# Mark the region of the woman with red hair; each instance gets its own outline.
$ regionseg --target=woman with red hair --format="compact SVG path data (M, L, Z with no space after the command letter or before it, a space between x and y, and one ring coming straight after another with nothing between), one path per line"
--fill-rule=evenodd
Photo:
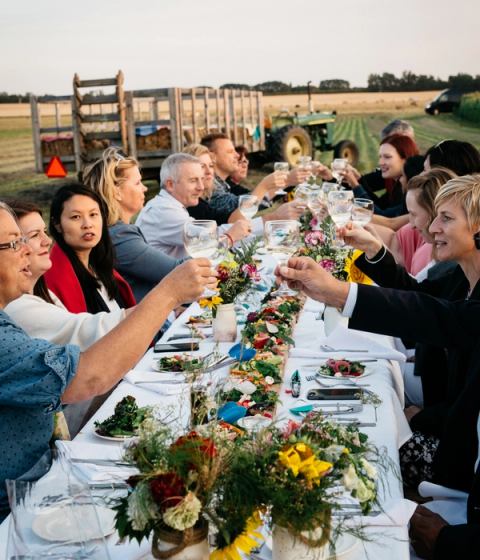
M385 209L382 209L375 205L375 214L380 216L393 217L407 214L407 209L405 203L405 194L401 184L401 179L404 173L404 166L408 158L419 155L419 150L414 140L409 136L398 134L393 134L383 139L380 144L379 151L379 165L382 176L385 181L387 190L392 194L396 191L401 194L397 203ZM359 177L348 170L344 176L344 181L347 182L354 192L356 198L372 198L370 194L363 188L359 181Z

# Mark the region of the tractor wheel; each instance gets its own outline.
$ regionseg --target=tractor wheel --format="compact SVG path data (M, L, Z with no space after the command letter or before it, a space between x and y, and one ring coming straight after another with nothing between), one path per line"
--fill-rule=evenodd
M359 157L359 151L357 145L353 141L349 140L343 140L334 145L334 158L343 158L348 160L348 163L355 167L357 166Z
M312 156L312 142L309 134L304 128L294 125L290 125L281 128L273 134L272 143L270 153L273 161L283 161L288 162L291 167L297 165L300 156Z

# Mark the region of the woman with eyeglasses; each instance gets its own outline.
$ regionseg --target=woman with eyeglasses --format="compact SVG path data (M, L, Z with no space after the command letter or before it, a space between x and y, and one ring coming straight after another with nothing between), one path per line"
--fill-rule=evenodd
M97 313L103 311L116 311L134 306L136 302L132 291L128 283L114 268L114 252L108 232L106 217L101 199L92 190L78 183L60 188L54 196L51 205L49 230L56 243L51 252L52 268L45 273L45 280L48 287L60 300L68 310L77 313L82 312Z
M118 148L108 148L103 153L101 158L86 168L83 174L83 182L98 195L105 205L109 235L115 250L115 267L129 283L138 302L164 277L183 261L171 257L159 249L148 244L139 227L130 223L136 214L144 207L146 188L143 184L138 162L134 158L122 156Z
M49 444L53 430L55 413L62 409L63 405L83 401L109 392L139 360L170 312L177 306L200 297L206 287L213 287L217 282L207 259L193 259L179 266L146 296L118 326L84 351L74 344L61 345L29 336L4 310L9 303L31 290L30 247L23 237L15 216L7 205L0 203L0 462L0 522L9 512L4 480L17 479L37 465L42 458L49 455Z

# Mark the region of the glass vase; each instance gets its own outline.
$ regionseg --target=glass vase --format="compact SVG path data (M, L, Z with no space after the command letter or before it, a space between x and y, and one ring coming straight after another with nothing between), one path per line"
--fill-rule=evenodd
M220 304L217 309L215 317L212 322L214 342L235 342L237 335L237 321L233 302L229 304Z

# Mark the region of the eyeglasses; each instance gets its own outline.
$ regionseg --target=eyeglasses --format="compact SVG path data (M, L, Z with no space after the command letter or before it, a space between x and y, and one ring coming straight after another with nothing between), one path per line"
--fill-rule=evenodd
M0 250L13 249L14 253L20 250L20 248L28 243L28 238L24 236L23 236L16 239L6 243L0 243Z

